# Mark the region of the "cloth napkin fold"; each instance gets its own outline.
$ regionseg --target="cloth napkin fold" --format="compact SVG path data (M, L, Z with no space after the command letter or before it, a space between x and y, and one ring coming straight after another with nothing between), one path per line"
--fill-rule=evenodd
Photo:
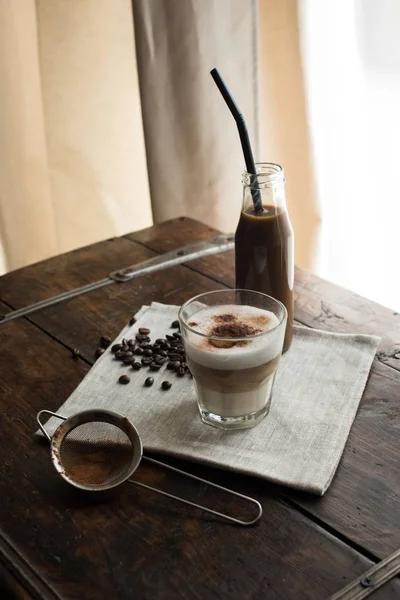
M202 423L199 416L193 382L188 376L179 379L174 372L164 369L150 374L154 377L154 384L151 388L144 387L143 382L149 374L145 368L135 371L118 363L109 349L101 356L80 384L59 410L60 414L67 416L88 408L105 408L126 415L138 429L145 449L168 454L264 478L274 482L322 496L331 482L339 462L366 383L373 358L380 340L376 336L327 333L319 330L296 327L291 348L282 358L275 382L270 413L262 422L253 429L230 431L220 430ZM137 320L133 326L124 328L114 342L135 336L139 327L149 327L152 341L170 332L171 322L176 319L179 307L154 303L150 306L143 306L136 316ZM52 417L48 422L47 429L52 434L60 422ZM126 386L118 383L119 375L127 373L132 380ZM172 381L172 388L166 392L159 388L163 380Z

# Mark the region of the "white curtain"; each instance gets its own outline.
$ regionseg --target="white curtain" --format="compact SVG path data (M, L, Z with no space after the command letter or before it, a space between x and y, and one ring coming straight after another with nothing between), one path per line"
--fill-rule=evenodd
M400 109L400 1L393 0L299 0L299 25L310 137L312 141L315 181L322 222L319 244L314 269L323 276L366 296L400 310L400 287L398 279L398 235L400 219Z

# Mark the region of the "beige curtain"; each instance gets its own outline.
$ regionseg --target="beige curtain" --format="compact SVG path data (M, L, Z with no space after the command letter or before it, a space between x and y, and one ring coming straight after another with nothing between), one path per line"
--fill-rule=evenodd
M64 251L150 225L152 221L136 68L131 0L0 0L0 161L0 272L16 268Z
M235 229L240 209L243 160L236 127L208 71L217 65L246 117L256 159L281 162L286 168L288 204L296 235L296 259L299 265L312 268L319 219L314 190L299 44L297 1L274 2L265 0L132 0L27 0L0 0L0 37L4 51L0 56L0 250L3 261L0 270L12 269L85 244L147 226L152 222L187 214L228 232ZM139 72L140 94L136 68Z

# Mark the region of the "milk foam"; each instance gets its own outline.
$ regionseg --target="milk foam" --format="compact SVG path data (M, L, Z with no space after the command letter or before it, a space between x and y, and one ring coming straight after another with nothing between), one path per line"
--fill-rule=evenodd
M232 369L239 370L258 366L271 360L281 353L285 331L285 327L278 327L279 320L274 313L260 308L244 305L222 305L202 309L190 317L189 324L196 323L190 327L201 334L210 335L212 328L219 324L214 318L220 315L231 314L236 316L237 320L262 331L257 337L249 339L245 346L235 345L229 348L221 348L210 345L205 337L188 332L185 339L188 358L206 367L215 369L228 370ZM267 334L262 334L271 331Z

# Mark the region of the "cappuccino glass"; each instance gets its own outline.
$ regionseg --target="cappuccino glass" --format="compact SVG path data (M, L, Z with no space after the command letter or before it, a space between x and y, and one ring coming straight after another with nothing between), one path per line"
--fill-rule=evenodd
M182 306L179 313L179 320L189 368L195 381L199 411L203 422L224 429L236 429L249 428L258 424L269 412L274 379L282 353L287 317L287 310L281 302L263 293L240 289L208 292L194 297Z

